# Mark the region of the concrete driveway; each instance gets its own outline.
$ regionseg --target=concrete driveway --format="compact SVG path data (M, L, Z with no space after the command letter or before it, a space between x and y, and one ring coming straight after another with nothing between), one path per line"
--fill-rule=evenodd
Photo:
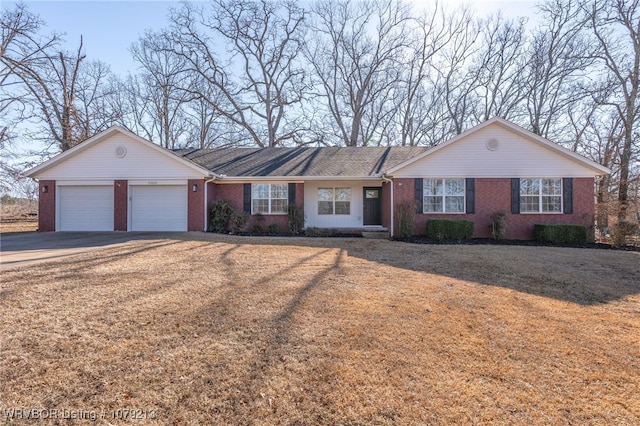
M6 270L18 267L57 259L72 255L125 244L133 241L163 237L167 237L168 233L138 232L63 232L59 233L49 232L45 233L31 232L33 233L11 234L0 236L0 270Z

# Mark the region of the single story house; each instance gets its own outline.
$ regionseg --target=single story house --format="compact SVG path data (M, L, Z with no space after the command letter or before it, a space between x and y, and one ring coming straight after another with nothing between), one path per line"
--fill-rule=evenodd
M417 203L413 233L424 234L427 218L469 219L475 222L474 237L490 237L490 216L500 209L507 212L506 238L531 239L534 224L581 224L592 228L595 212L594 179L611 172L607 168L500 118L493 118L435 147L309 147L287 148L227 148L167 150L120 127L113 127L29 170L26 175L39 181L39 231L201 231L207 228L207 205L218 199L228 199L236 210L250 213L254 222L259 215L265 226L275 222L281 230L287 230L287 208L292 202L304 208L305 227L359 230L383 230L397 236L397 206L406 201Z

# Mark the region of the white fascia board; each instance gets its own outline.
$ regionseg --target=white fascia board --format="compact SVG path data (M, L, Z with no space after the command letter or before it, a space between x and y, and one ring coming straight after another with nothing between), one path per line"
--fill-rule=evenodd
M35 179L38 173L42 172L74 155L85 150L116 133L120 133L135 140L164 155L175 160L192 169L205 177L215 176L215 174L191 161L177 155L172 152L141 137L120 126L113 126L108 129L99 133L70 149L57 155L46 161L26 171L24 175Z
M215 183L221 184L228 183L246 183L262 181L282 181L290 183L303 183L307 181L382 181L381 177L373 176L361 177L363 176L353 176L349 177L339 176L340 177L332 176L306 176L302 177L298 176L293 176L289 177L285 176L259 176L255 177L235 176L231 177L223 175L216 178Z
M611 174L611 170L585 157L546 139L500 117L494 117L460 134L445 142L430 149L419 155L385 171L383 175L393 175L393 173L438 151L478 131L495 123L500 125L534 142L549 148L570 159L578 162L594 171L594 175L606 175Z

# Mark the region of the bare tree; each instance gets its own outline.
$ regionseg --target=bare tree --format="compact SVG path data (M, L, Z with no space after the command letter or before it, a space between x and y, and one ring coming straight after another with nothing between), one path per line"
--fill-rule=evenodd
M498 13L480 21L479 32L481 49L477 56L474 68L478 74L478 85L477 89L478 101L475 113L477 122L482 122L497 116L507 119L513 119L517 116L519 107L525 98L524 83L522 77L523 59L526 47L526 38L524 34L525 23L524 19L514 20L508 20Z
M147 31L130 49L133 57L138 63L141 69L136 78L143 84L136 90L139 96L131 101L140 102L148 106L146 117L139 117L147 120L145 126L154 130L149 136L157 138L156 142L167 148L177 148L182 144L181 139L187 134L187 125L185 112L186 104L195 96L181 88L192 78L185 71L187 64L182 56L176 55L171 52L171 40L166 34Z
M600 45L596 57L608 70L608 80L613 90L612 96L606 103L614 107L621 124L621 134L618 193L618 218L622 220L626 219L628 210L630 171L633 166L632 160L634 152L638 151L638 126L640 121L640 0L607 0L588 3L583 7L592 31Z
M433 59L451 40L458 25L447 19L446 13L436 1L432 11L424 10L422 14L418 19L412 20L405 55L407 61L401 68L401 76L396 85L399 92L397 99L397 112L396 117L401 136L400 145L411 145L428 144L429 137L436 123L440 122L440 118L434 118L432 113L438 110L439 96L431 96L436 89L428 87L429 77L434 71Z
M524 90L527 95L526 106L530 131L547 138L554 139L552 132L558 131L553 125L563 124L559 118L569 105L581 97L589 95L580 86L593 60L591 53L592 48L585 38L584 33L585 20L581 18L580 9L576 0L547 0L539 6L543 24L534 34L530 44L528 61L524 69L525 77Z
M321 1L313 5L313 21L310 25L310 31L313 35L306 48L305 54L322 89L316 93L326 107L335 129L335 136L345 146L368 145L374 138L380 141L390 119L389 108L394 96L393 91L400 78L401 54L406 46L406 26L410 15L408 6L397 0L356 2L344 1Z
M306 14L294 1L242 0L238 1L214 0L208 10L187 4L171 13L171 40L173 44L171 52L181 57L187 65L187 70L212 87L218 96L210 100L196 91L192 93L207 100L219 115L223 116L239 130L235 134L240 138L249 138L256 146L278 146L292 142L299 138L303 128L302 124L291 111L300 105L305 85L305 73L298 62L303 38L301 25Z
M59 49L59 36L55 35L43 38L36 36L42 23L37 18L28 12L24 5L18 5L14 11L3 13L2 26L3 33L1 62L3 69L3 83L10 81L13 85L10 92L20 97L25 106L21 112L26 113L33 112L32 116L21 116L22 121L29 118L35 119L44 125L47 140L56 144L60 150L64 151L90 137L97 128L93 123L94 117L86 115L97 98L102 81L110 73L104 64L86 64L82 38L77 49L73 54Z

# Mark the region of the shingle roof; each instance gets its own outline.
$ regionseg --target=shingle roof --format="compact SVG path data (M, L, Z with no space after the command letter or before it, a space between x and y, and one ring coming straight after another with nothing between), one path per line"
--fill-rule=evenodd
M175 150L176 154L189 160L217 174L233 177L282 177L286 176L309 177L360 177L375 176L426 151L427 147L302 147L298 148L227 148L205 149L187 149Z

